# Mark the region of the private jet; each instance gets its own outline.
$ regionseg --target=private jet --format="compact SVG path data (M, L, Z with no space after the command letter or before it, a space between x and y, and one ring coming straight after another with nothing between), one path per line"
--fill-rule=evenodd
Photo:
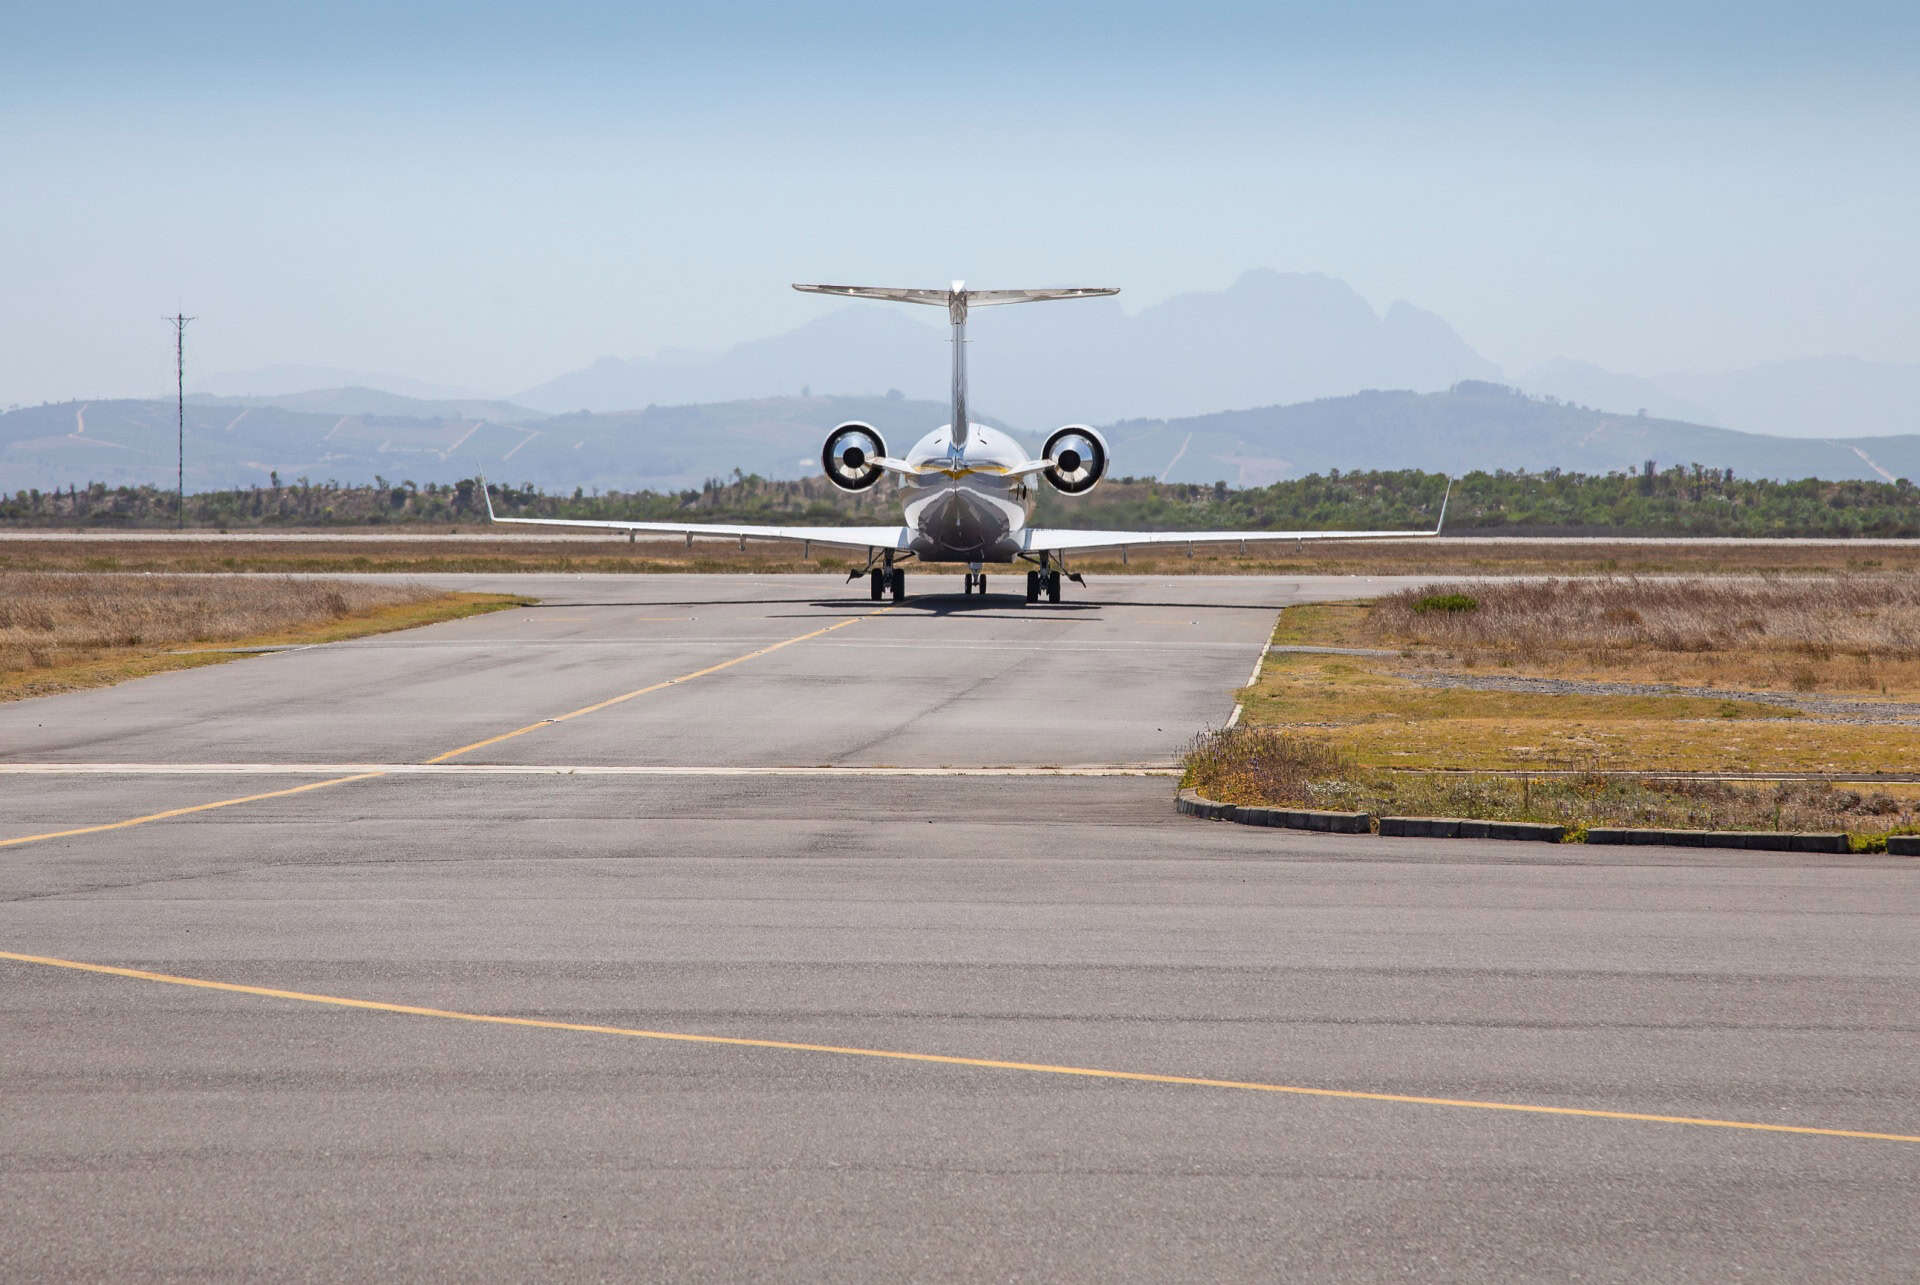
M1083 423L1061 427L1047 437L1039 458L1033 458L1008 434L969 420L965 329L971 308L1116 295L1116 288L973 290L958 281L945 290L795 283L794 290L826 295L946 307L952 330L951 421L921 438L902 456L890 455L878 430L863 421L843 422L826 436L820 462L829 481L846 492L865 492L890 475L903 492L903 522L894 526L789 527L758 525L497 517L482 479L489 520L497 523L683 535L691 546L694 537L762 539L863 550L866 563L849 571L849 581L866 574L872 600L906 598L906 563L965 565L965 593L986 593L985 566L1026 563L1025 601L1059 603L1064 578L1084 587L1084 579L1068 567L1068 556L1088 552L1150 546L1197 546L1279 541L1400 539L1437 536L1443 526L1451 481L1433 530L1389 531L1270 530L1169 532L1037 528L1026 526L1031 481L1037 477L1064 495L1082 495L1094 489L1108 471L1110 452L1103 434Z

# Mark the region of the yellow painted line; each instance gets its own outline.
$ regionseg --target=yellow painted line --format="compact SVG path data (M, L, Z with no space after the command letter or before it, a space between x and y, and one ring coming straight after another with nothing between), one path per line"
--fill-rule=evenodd
M426 764L437 764L541 729L547 726L576 719L666 688L713 674L804 641L819 637L892 609L888 607L783 640L719 663L638 689L535 723L472 743L425 760Z
M4 951L0 959L145 981L323 1005L482 1024L554 1030L683 1043L816 1053L972 1068L1350 1100L1866 1140L1920 1144L1920 1135L1532 1104L1398 1094L1152 1073L752 1038L696 1034L486 1014L269 988Z
M386 775L379 770L299 785L284 789L167 810L114 822L0 840L0 849L39 841L118 830L180 816L269 799L294 795Z
M772 652L826 634L893 608L887 607L779 642L708 667L636 690L536 723L455 749L426 760L425 764L438 764L475 750L529 733L547 725L571 720L668 687L721 671ZM54 831L0 840L0 849L48 840L119 830L181 816L270 799L289 796L387 775L384 770L373 770L288 788L162 811L110 823Z

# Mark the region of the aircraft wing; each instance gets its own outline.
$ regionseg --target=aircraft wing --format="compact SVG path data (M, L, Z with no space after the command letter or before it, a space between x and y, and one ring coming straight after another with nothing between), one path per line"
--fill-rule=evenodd
M905 526L784 527L768 525L534 518L497 518L483 483L480 489L485 499L489 522L496 523L701 537L780 540L849 548L909 551L912 532Z
M1179 532L1175 531L1143 532L1030 528L1023 531L1024 550L1032 553L1077 551L1131 547L1242 544L1269 541L1346 540L1430 538L1441 534L1451 490L1450 479L1436 526L1430 530L1271 530Z
M1022 532L1024 549L1033 553L1075 551L1128 547L1236 544L1282 541L1429 538L1440 533L1434 530L1337 531L1333 530L1164 531L1073 530L1042 528L1028 528Z

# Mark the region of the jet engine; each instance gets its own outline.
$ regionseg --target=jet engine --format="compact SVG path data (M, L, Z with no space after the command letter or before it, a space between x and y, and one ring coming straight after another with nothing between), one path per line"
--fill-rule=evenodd
M1091 491L1105 474L1108 464L1108 448L1101 434L1090 426L1070 425L1056 430L1046 441L1041 456L1052 462L1043 473L1049 484L1062 493L1076 495Z
M885 471L872 461L886 455L885 444L876 430L870 425L857 421L840 424L826 439L822 455L823 468L828 479L842 490L857 492L872 488L880 479Z

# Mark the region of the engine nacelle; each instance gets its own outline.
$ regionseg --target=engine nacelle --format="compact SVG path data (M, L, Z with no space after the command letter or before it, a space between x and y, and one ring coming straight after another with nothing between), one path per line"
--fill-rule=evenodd
M822 465L828 479L840 489L856 492L872 488L885 473L873 460L886 455L885 443L873 426L855 421L841 424L827 437L822 454Z
M1091 491L1107 472L1109 454L1104 438L1097 430L1085 425L1069 425L1056 430L1046 441L1042 453L1043 458L1054 461L1043 473L1049 484L1062 493L1076 495Z

